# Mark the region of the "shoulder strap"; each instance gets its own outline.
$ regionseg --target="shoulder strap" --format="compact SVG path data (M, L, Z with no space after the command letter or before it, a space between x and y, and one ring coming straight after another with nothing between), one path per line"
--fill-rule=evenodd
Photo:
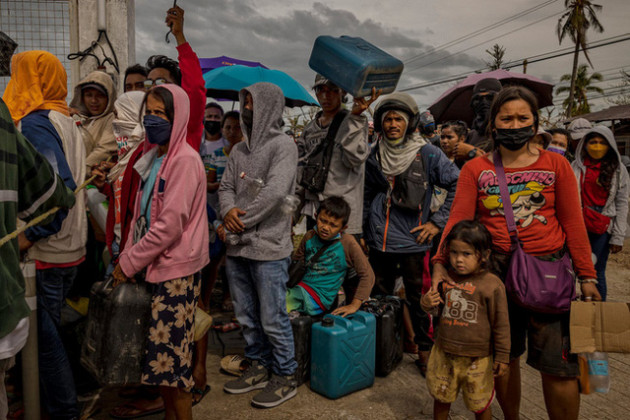
M325 251L331 246L340 241L337 238L336 240L326 243L309 259L306 263L307 266L311 266L313 264L318 261L318 260Z
M507 181L501 157L498 151L494 151L493 158L498 183L500 189L501 201L503 205L504 213L508 228L508 231L518 236L518 234L514 218L510 197L508 190Z
M348 115L349 111L342 109L335 116L332 121L330 125L324 142L327 143L333 142L336 136L342 122L344 118Z

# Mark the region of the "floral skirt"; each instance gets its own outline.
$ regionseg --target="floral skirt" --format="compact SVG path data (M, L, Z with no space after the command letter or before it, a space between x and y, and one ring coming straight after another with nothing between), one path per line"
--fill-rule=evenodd
M143 384L175 387L190 390L194 384L192 373L194 322L194 317L200 286L200 278L199 273L192 275L156 284L152 299L152 314L150 324L149 335L146 348L142 379Z

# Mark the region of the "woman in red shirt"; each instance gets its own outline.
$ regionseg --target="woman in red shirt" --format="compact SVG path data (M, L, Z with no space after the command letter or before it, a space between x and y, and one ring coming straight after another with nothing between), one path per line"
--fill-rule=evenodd
M576 211L580 205L576 180L567 160L560 155L536 148L528 143L538 130L539 123L536 97L526 88L513 86L502 89L492 103L489 129L504 166L519 238L526 253L543 258L560 258L568 249L584 296L596 300L601 299L593 281L596 275L590 256L590 248L583 220ZM520 402L520 357L528 347L527 363L541 372L543 387L548 414L551 419L577 419L579 411L579 395L577 378L579 371L576 356L570 354L568 333L569 313L557 314L546 314L522 308L508 300L511 332L511 352L509 373L495 381L498 399L506 419L518 419ZM477 219L488 228L493 238L493 269L501 279L505 279L511 256L511 243L503 210L492 154L488 154L470 161L462 168L451 213L442 237L447 237L452 226L464 219ZM440 251L434 259L433 289L441 281L449 281L445 267L448 256L440 245Z

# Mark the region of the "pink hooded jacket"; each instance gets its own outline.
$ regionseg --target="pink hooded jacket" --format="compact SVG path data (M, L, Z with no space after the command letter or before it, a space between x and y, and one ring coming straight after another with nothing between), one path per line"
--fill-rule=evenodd
M206 207L205 171L199 154L186 142L187 126L189 115L189 99L184 90L173 84L160 85L172 93L174 102L174 119L168 152L158 173L153 192L149 231L137 243L133 244L134 225L139 216L142 190L138 190L131 227L127 241L128 245L120 256L119 262L125 275L131 277L147 266L146 282L158 283L194 274L209 262L208 241L208 227ZM157 146L144 141L144 156L152 155L149 151Z

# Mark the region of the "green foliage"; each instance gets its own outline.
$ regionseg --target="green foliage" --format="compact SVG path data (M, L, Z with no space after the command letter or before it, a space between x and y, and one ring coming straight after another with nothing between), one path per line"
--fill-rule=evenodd
M487 49L486 52L492 57L492 61L488 62L485 62L486 66L488 67L490 71L501 69L504 62L505 48L498 44L494 44L491 50Z
M603 80L603 76L599 72L594 72L589 77L588 70L588 66L585 64L581 64L578 68L574 85L574 100L571 109L571 115L578 115L585 114L590 112L590 106L588 102L587 94L590 92L596 92L602 94L605 93L601 88L593 85L596 82L600 82ZM556 89L556 94L566 93L570 91L570 86L561 86ZM565 74L560 78L560 82L570 82L572 75L570 74ZM563 103L564 107L569 109L569 96Z

